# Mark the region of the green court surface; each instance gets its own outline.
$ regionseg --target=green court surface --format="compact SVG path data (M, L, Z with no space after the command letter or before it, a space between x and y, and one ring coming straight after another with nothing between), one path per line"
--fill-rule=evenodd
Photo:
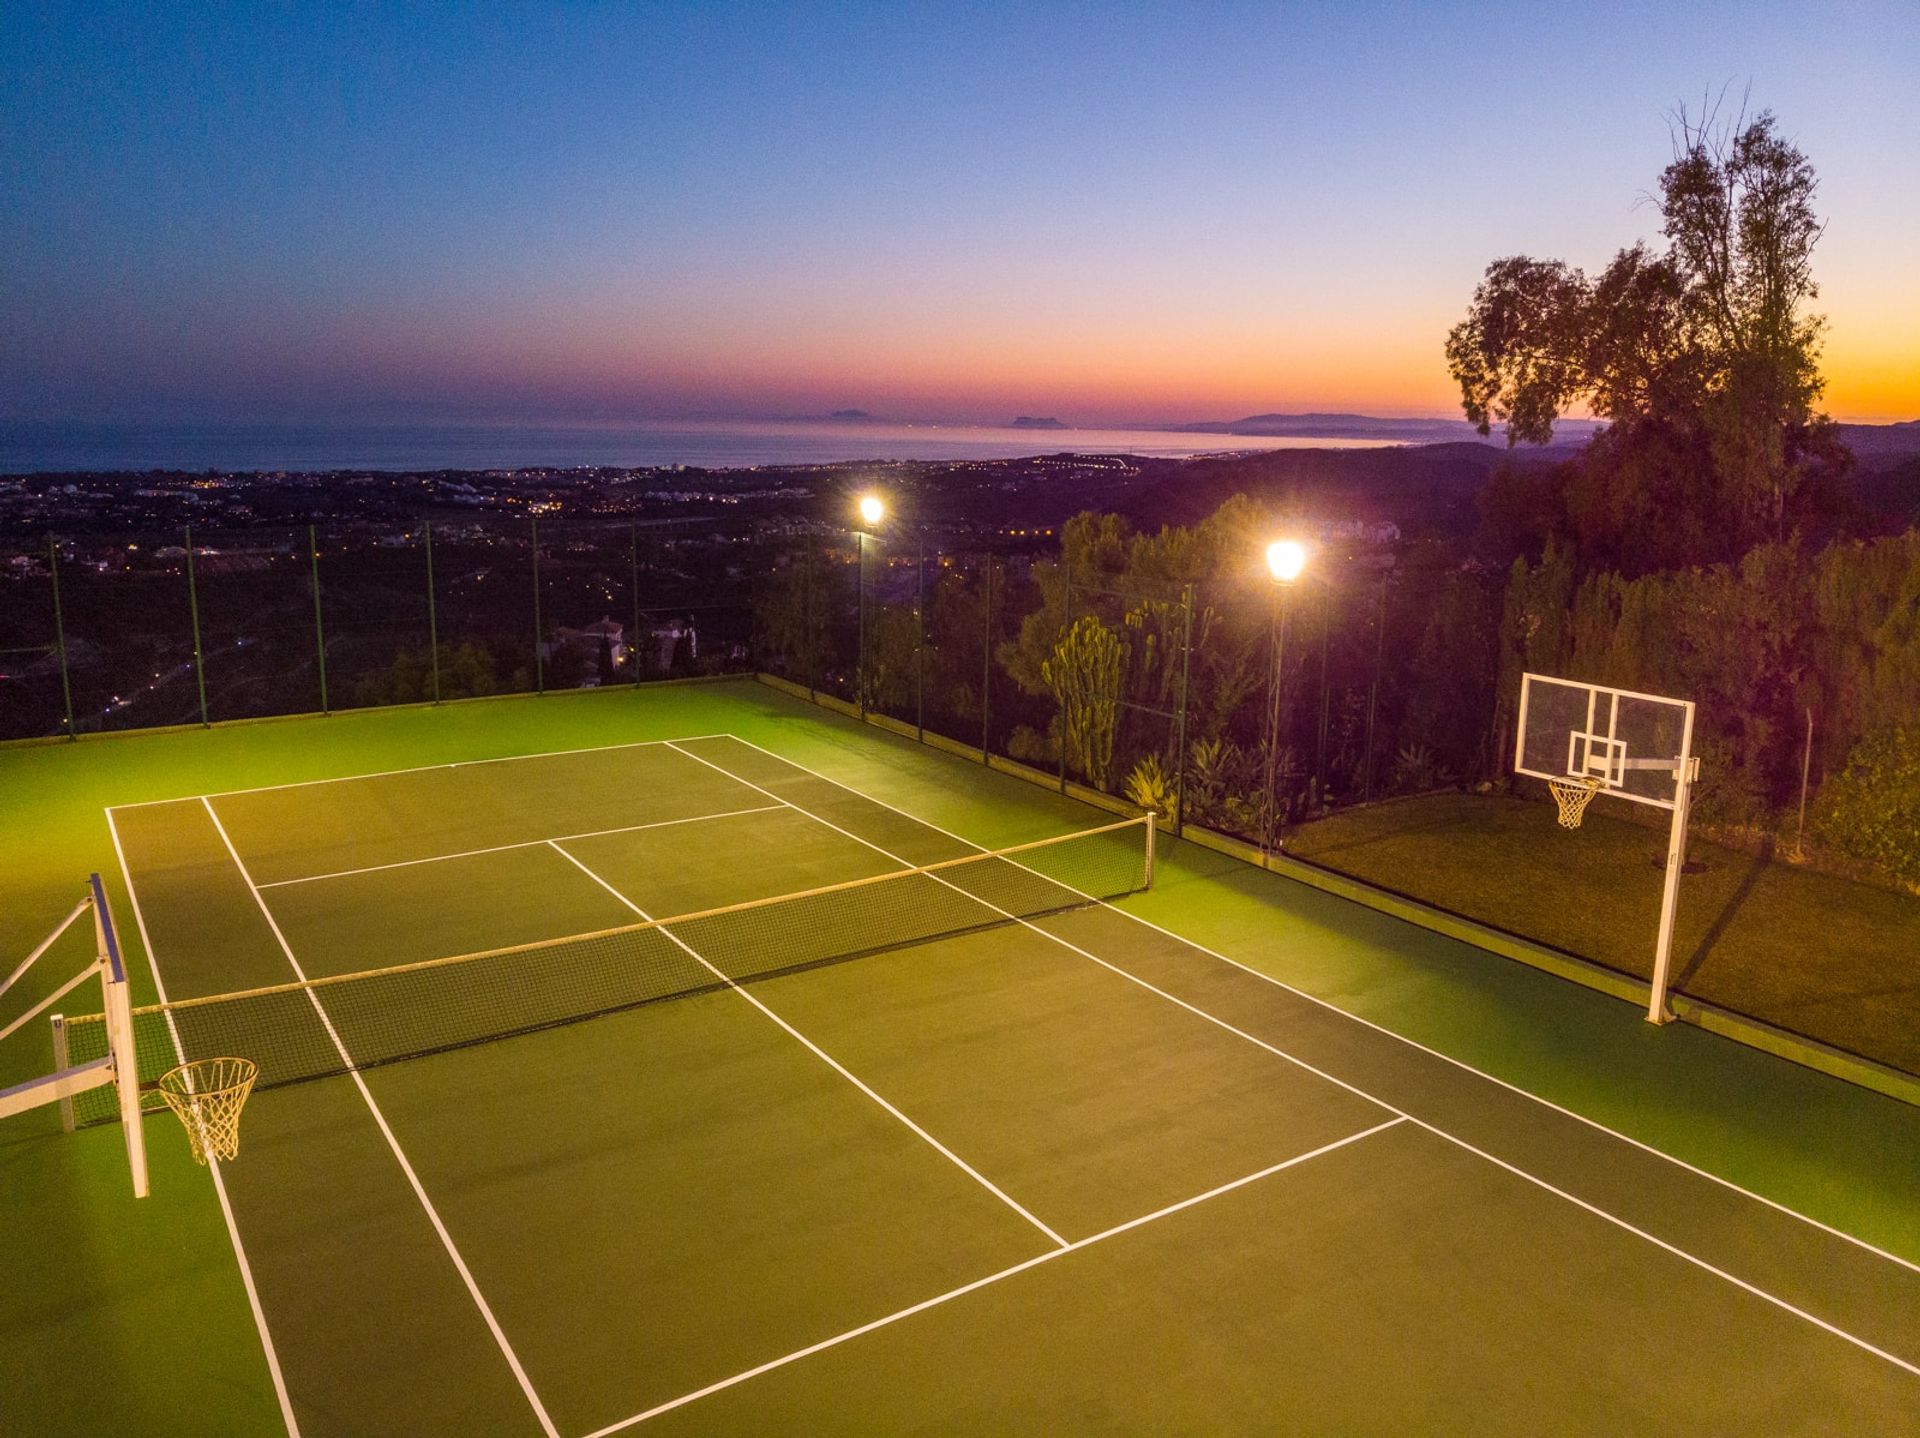
M117 1130L14 1119L0 1139L0 1217L16 1236L0 1316L11 1432L369 1434L1309 1432L1905 1433L1920 1423L1920 1111L1693 1030L1645 1026L1630 1007L1162 836L1152 889L1137 892L1143 825L983 861L981 852L1113 823L1111 816L743 683L425 709L0 753L9 852L3 952L29 949L89 867L110 872L126 938L172 1002L597 933L575 944L313 988L234 1031L273 1080L353 1057L360 1070L261 1088L247 1106L239 1158L198 1170L172 1117L149 1116L155 1196L130 1198ZM649 921L859 881L830 895L652 927ZM157 1028L144 1021L143 1071L166 1066Z

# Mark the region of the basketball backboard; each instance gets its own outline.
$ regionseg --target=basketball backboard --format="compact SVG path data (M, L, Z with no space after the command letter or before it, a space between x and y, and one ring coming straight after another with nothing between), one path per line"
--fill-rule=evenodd
M1523 675L1514 772L1545 780L1598 780L1601 793L1671 811L1679 801L1681 775L1692 762L1693 702L1531 673Z

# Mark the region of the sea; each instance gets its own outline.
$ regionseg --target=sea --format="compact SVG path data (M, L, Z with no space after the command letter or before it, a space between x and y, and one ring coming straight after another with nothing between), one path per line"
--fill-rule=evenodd
M422 471L592 467L637 468L673 466L727 469L888 461L992 460L1065 452L1169 457L1251 453L1278 449L1390 447L1395 441L1333 438L1238 436L1144 429L1031 428L818 421L679 421L591 426L448 426L88 425L0 421L0 473L177 470L318 472L348 470Z

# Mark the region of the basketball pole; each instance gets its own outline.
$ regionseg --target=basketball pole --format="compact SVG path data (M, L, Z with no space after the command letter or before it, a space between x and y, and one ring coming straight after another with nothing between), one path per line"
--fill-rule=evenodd
M1691 788L1698 771L1698 758L1688 758L1679 765L1673 814L1664 877L1662 903L1647 1020L1657 1025L1669 1022L1672 1018L1667 1001L1671 962L1671 953L1680 878L1684 865Z

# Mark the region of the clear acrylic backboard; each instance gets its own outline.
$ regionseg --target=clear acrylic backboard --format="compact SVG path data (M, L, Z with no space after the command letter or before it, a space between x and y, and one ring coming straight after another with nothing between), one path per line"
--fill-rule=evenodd
M1522 676L1515 773L1545 780L1597 779L1603 794L1669 810L1677 806L1681 775L1691 761L1694 708L1692 702L1531 673Z

